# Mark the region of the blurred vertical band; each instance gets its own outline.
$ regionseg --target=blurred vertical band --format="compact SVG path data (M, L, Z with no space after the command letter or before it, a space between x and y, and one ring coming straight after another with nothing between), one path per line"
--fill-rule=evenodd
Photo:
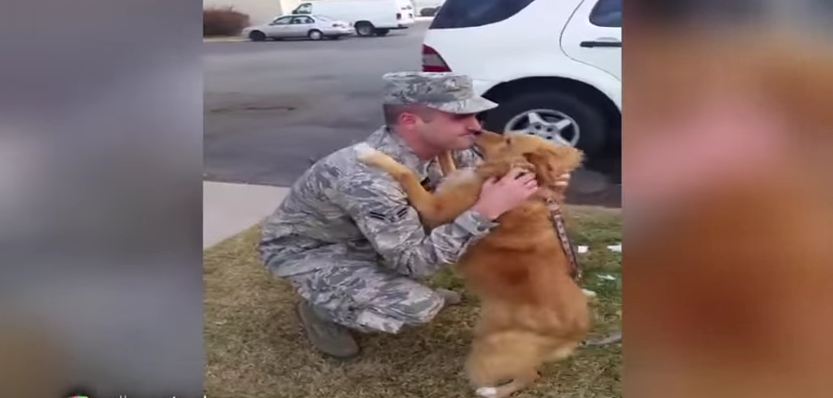
M201 2L145 0L11 1L0 16L0 223L0 395L20 397L58 397L76 390L91 396L202 396L203 365L201 296L201 184L202 150Z
M623 200L625 215L625 339L625 397L654 398L828 397L833 395L833 313L829 306L833 298L833 56L831 44L833 5L830 1L667 1L625 0L624 34Z

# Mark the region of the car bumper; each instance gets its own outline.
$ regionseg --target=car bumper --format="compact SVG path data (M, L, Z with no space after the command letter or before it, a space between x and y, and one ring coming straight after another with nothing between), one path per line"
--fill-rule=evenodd
M324 34L329 35L346 35L353 34L354 30L350 28L331 28L324 31Z

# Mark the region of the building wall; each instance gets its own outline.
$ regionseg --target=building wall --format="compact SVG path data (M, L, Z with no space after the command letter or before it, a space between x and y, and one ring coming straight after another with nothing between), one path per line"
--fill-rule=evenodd
M204 0L203 8L218 7L226 7L231 6L236 10L249 15L251 24L259 24L271 21L274 17L289 13L300 4L301 0Z

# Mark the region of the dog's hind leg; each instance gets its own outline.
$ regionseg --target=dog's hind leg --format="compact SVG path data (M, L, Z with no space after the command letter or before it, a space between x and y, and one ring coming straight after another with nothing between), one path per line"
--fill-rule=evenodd
M542 362L540 355L541 344L533 333L520 331L508 331L485 336L475 337L470 354L466 362L466 374L477 395L486 398L503 398L526 387L535 381L539 376L537 368Z
M534 369L530 369L517 375L512 381L506 384L495 387L481 387L476 390L477 395L484 398L504 398L509 396L515 392L522 390L537 380L539 376L538 372Z
M572 342L561 346L555 349L548 354L546 358L546 362L553 362L562 360L567 358L573 354L579 343Z

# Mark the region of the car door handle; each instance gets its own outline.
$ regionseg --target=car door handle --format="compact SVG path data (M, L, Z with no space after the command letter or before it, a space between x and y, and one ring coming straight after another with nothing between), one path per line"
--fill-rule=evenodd
M602 47L614 48L614 47L618 48L622 48L622 41L582 41L580 44L581 47L589 48Z

